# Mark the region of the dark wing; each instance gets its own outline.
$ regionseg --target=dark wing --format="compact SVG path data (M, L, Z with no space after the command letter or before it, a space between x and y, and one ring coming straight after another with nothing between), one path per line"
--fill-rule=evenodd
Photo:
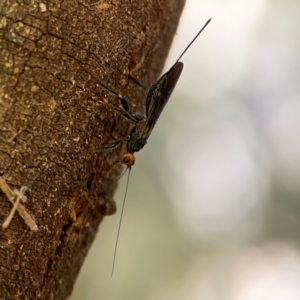
M142 131L142 136L147 139L151 133L163 109L170 97L175 87L183 69L183 62L176 62L171 69L159 78L151 87L147 95L146 102L146 123Z

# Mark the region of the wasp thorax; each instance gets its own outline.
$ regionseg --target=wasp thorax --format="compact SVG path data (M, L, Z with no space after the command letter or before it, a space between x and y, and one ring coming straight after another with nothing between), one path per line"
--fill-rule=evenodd
M135 157L132 153L126 152L128 153L124 153L121 157L121 163L127 166L130 166L134 165L135 161Z

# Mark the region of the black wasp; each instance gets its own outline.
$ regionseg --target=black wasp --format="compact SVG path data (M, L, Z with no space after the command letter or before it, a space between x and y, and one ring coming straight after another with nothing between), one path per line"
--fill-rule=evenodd
M127 142L126 146L128 150L121 157L120 162L124 165L131 169L135 162L134 152L138 152L145 146L150 135L164 107L168 101L175 87L183 69L183 63L179 61L185 53L209 23L211 20L210 18L189 44L176 61L173 66L152 85L146 97L146 116L142 116L136 113L130 111L130 109L127 99L120 95L111 89L105 86L105 88L120 98L123 109L115 108L118 111L133 124L135 124L126 140ZM111 148L115 147L121 143L121 141L117 140L107 148Z
M128 120L135 125L126 139L126 152L121 156L120 161L123 165L126 165L128 170L130 175L131 168L135 162L135 158L134 153L140 151L145 146L150 135L161 113L169 99L175 87L183 69L183 63L179 61L193 43L209 23L211 20L210 18L189 44L182 53L171 68L156 81L151 87L146 97L146 116L141 116L141 115L131 111L128 102L124 97L105 85L99 84L117 96L120 100L123 109L115 107L113 108L118 111ZM120 230L125 202L128 187L129 177L128 175L126 190L122 208L121 215L115 249L113 262L112 275L113 275L116 253L117 246ZM105 148L113 148L120 144L121 140L118 140Z

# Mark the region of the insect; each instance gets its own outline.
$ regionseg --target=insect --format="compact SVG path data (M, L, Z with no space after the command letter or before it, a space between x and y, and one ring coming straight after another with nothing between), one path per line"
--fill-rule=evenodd
M124 199L122 207L114 253L112 272L111 276L113 275L116 256L116 252L120 231L126 198L131 168L135 162L135 158L134 153L140 151L147 143L147 141L161 113L169 99L175 87L183 69L183 63L179 61L209 23L211 20L210 18L188 45L170 69L157 80L151 87L146 97L146 102L145 106L146 110L146 117L131 111L128 102L124 97L105 85L101 84L101 85L119 98L123 109L113 107L122 114L129 121L134 124L134 126L126 139L126 152L121 155L120 162L127 167L121 177L125 174L127 170L129 171ZM119 140L104 148L113 148L117 146L122 142Z

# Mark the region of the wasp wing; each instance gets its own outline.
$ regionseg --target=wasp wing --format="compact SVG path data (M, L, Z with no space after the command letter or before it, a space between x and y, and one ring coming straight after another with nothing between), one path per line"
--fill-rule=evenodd
M148 139L162 111L164 107L168 101L175 87L183 69L183 62L176 62L171 69L159 78L151 87L147 95L146 102L146 122L142 130L142 136L147 139Z

